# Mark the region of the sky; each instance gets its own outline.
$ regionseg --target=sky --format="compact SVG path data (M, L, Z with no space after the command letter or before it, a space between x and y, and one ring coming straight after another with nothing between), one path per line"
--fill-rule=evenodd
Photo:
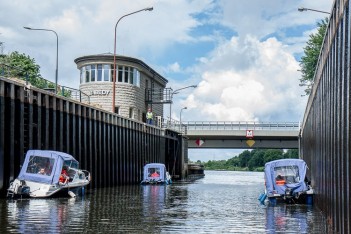
M118 19L124 15L152 6L154 11L143 11L123 18L117 25L117 54L138 58L150 66L168 80L167 86L174 90L196 84L198 88L187 88L174 95L172 109L172 118L179 119L182 107L182 121L249 121L272 122L297 122L302 121L307 99L299 82L301 76L299 62L310 34L316 32L317 22L329 15L311 11L298 12L298 8L303 7L330 12L334 1L330 0L200 0L77 0L73 1L63 0L0 0L0 42L5 43L1 53L7 54L16 51L31 56L39 66L42 76L51 81L55 81L56 57L56 36L51 32L26 30L22 27L42 28L54 30L58 35L59 40L58 71L58 84L79 89L79 72L73 59L86 55L106 53L113 53L114 45L114 29ZM239 154L243 150L189 149L189 158L193 161L203 161L228 159ZM169 117L169 105L165 105L164 117Z

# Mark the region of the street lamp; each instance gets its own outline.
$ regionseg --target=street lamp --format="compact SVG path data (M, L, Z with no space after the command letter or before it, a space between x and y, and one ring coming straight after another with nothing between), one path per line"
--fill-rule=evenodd
M152 11L153 9L153 7L149 7L124 15L118 19L118 20L115 26L114 37L114 63L113 84L113 93L112 108L112 112L115 113L115 92L116 74L116 34L117 26L120 20L125 17L142 11Z
M55 92L57 95L57 90L58 74L58 35L54 30L48 29L32 28L28 27L24 27L24 29L31 30L32 30L49 31L54 33L56 36L56 40L57 38L56 43L57 41L56 46L56 63L55 80Z
M170 101L171 99L170 106L170 122L172 118L171 117L171 112L172 114L171 110L173 95L176 94L181 90L189 88L195 88L198 86L196 85L190 85L192 86L187 86L173 91L170 95Z
M302 12L305 11L309 11L307 10L312 11L313 11L321 13L330 14L330 12L323 11L307 8L302 7L298 8L298 11Z
M187 107L183 107L180 111L180 126L182 123L181 119L182 111L183 109L187 109Z

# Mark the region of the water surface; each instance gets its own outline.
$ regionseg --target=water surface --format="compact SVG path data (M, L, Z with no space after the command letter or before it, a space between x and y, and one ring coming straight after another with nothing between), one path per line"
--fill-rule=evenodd
M98 189L88 191L84 197L76 198L34 199L12 200L0 199L0 233L326 233L326 223L321 212L316 207L305 205L295 205L279 204L274 207L259 204L257 198L263 190L263 173L253 172L205 171L206 177L191 183L175 183L169 186L145 186L137 185Z

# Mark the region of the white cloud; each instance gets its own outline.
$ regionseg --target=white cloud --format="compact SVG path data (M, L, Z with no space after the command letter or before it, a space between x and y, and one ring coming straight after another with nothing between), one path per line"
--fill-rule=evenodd
M202 78L198 87L182 104L189 107L187 114L194 120L237 121L298 121L301 116L305 102L301 97L303 91L299 86L299 80L298 63L288 51L288 47L279 42L274 38L270 38L262 42L251 36L247 36L244 40L240 40L233 38L226 43L221 45L212 52L199 66L196 70L202 71ZM195 113L189 113L192 108Z
M177 62L174 63L169 65L169 67L168 67L171 72L176 72L174 73L180 72L181 69L179 63Z

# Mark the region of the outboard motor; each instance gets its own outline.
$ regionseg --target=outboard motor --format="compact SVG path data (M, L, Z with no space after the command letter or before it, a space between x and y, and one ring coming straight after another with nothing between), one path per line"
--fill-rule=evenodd
M20 184L17 188L15 192L16 194L23 195L28 195L30 192L30 187L26 185L26 184L24 180L20 180Z
M285 191L285 196L290 198L291 197L293 196L293 190L290 188L286 188Z

